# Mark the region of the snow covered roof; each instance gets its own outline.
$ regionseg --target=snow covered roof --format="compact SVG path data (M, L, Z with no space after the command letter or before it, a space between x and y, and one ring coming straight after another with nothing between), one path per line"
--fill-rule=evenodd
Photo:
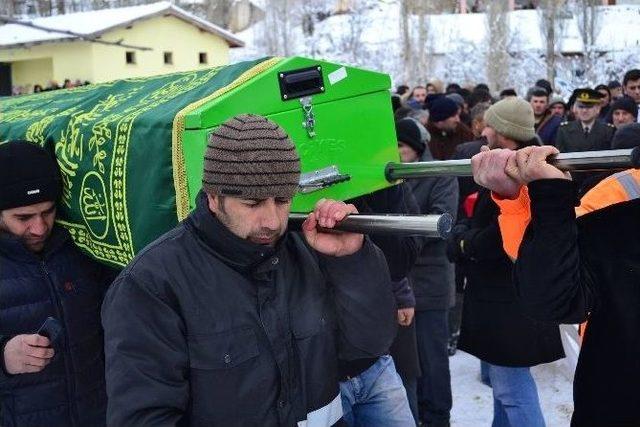
M173 16L194 25L202 30L219 36L226 40L230 47L244 47L244 42L226 30L194 15L166 1L162 1L146 5L81 12L33 19L27 22L37 26L55 30L68 31L91 38L99 36L108 31L118 27L128 26L138 21L158 16ZM7 24L0 26L0 49L14 48L28 45L80 39L81 37L67 34L47 31L17 24Z

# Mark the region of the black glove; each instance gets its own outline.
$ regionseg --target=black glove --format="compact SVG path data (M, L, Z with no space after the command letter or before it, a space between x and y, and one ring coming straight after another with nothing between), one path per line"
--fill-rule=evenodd
M464 234L469 230L469 226L465 222L461 223L457 223L452 229L447 239L447 248L446 253L448 258L450 262L459 262L465 259L463 247Z

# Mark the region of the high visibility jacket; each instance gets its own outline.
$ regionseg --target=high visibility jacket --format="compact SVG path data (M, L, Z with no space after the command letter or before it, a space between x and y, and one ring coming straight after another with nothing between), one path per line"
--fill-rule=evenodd
M640 198L640 169L629 169L607 177L586 193L580 200L580 204L576 209L576 218L614 204ZM531 219L530 202L527 186L523 186L518 197L514 200L502 199L496 194L491 195L500 208L500 214L498 219L503 242L503 247L508 256L513 260L517 259L518 251L526 229ZM587 321L579 326L579 337L584 337Z
M578 217L614 204L640 198L640 169L629 169L610 176L600 182L583 196L580 201L580 205L576 209L576 216ZM526 229L531 219L530 202L527 187L523 186L518 197L514 200L502 199L496 194L491 195L500 208L499 223L504 249L512 260L517 259L518 251Z

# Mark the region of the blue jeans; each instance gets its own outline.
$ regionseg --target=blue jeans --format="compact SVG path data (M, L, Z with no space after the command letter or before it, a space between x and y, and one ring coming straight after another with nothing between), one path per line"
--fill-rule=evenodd
M386 355L380 357L376 363L356 377L340 383L341 395L345 422L351 427L414 427L415 423L408 402L406 392L401 379L396 371L392 356Z
M490 387L491 387L491 385L489 375L489 366L488 362L480 361L480 379L482 383Z
M536 385L528 367L506 367L480 362L486 366L494 396L494 416L492 427L544 427L545 423L540 406Z
M421 420L428 425L449 425L450 413L452 405L452 397L448 350L449 329L448 322L448 310L426 310L416 311L415 315L417 343L422 375L418 380L417 390L419 415Z

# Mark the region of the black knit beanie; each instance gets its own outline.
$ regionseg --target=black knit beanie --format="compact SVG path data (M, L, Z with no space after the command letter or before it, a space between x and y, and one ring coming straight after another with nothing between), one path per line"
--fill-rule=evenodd
M56 201L60 195L62 188L58 165L54 157L39 145L21 140L0 143L0 210L11 209L49 201Z
M257 115L246 114L233 117L222 124L211 135L206 151L204 161L203 188L208 193L251 199L263 199L274 197L291 198L297 193L300 175L300 160L294 144L282 128L264 117Z
M617 110L621 110L629 112L633 117L637 119L638 113L638 106L632 98L625 96L613 102L610 107L610 111L613 113Z
M405 118L396 122L396 128L397 140L410 146L420 156L425 152L425 144L422 142L420 130L414 119L409 118Z
M613 137L611 144L612 149L631 149L640 146L640 123L632 123L621 126L617 129Z
M459 108L456 102L446 97L442 97L433 102L429 108L430 120L435 123L442 121L454 116L458 113Z

